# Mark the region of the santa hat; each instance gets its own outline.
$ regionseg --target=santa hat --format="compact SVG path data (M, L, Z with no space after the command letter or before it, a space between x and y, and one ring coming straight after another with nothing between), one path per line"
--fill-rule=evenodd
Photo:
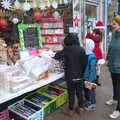
M89 32L88 32L85 37L85 38L92 39L92 34Z
M104 23L101 21L97 21L96 24L95 29L104 29Z

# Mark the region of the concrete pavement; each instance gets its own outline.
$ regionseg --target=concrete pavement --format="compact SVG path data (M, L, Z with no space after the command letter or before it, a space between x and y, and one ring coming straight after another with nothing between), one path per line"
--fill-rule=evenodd
M110 120L109 115L110 114L112 113L115 108L115 106L109 106L105 105L105 101L112 97L112 84L109 72L108 71L107 67L102 67L101 72L100 80L102 84L102 86L101 87L97 87L96 93L97 97L96 96L97 100L97 106L95 111L93 111L89 112L85 111L79 115L75 114L74 116L70 117L64 115L61 111L61 109L56 110L55 112L50 114L46 119L47 120ZM68 105L63 105L65 106L61 106L64 107ZM120 118L118 119L116 120L120 120Z

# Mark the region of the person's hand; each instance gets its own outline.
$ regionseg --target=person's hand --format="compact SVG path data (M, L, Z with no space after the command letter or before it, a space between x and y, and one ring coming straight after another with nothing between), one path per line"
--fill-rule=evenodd
M108 65L109 63L108 59L107 61L106 59L105 64Z

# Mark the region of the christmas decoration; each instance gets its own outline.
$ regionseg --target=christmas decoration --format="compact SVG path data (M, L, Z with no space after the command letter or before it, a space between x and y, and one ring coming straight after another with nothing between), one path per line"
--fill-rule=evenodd
M51 5L50 1L48 0L47 1L47 7L50 7Z
M56 1L54 0L53 0L52 5L53 8L56 9L58 8L58 5Z
M40 6L39 6L41 10L44 10L45 9L45 5L43 0L40 0Z
M7 20L3 19L0 19L0 28L4 28L3 29L7 28L8 24Z
M15 24L17 24L19 21L19 19L17 18L13 18L12 22Z
M62 0L59 0L59 4L62 4Z
M1 3L3 8L6 9L10 9L12 7L11 4L10 0L2 0L2 2Z
M31 7L29 3L26 1L28 0L26 0L24 4L23 5L23 10L25 11L29 11Z
M22 6L21 5L19 1L17 0L16 0L14 4L15 8L18 9Z
M36 20L40 20L41 16L42 15L38 12L37 11L34 15L34 17Z
M58 11L56 11L53 13L53 17L57 19L58 18L60 18L60 15Z
M68 4L68 0L64 0L64 4Z
M33 8L36 8L37 6L36 0L33 0Z

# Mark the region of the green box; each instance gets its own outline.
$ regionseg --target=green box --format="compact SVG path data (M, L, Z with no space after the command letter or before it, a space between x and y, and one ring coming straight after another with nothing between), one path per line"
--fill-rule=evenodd
M47 96L37 92L35 92L25 97L26 100L37 106L39 106L39 107L44 109L44 116L46 116L50 113L54 111L56 108L56 103L55 99L53 99ZM39 100L35 98L41 98L40 99L40 103L43 99L48 101L45 105L41 105L36 102L37 101L39 101ZM36 101L34 100L36 99Z
M60 107L62 105L67 102L67 98L68 94L67 96L67 91L59 88L60 87L56 87L48 85L46 86L45 86L41 88L36 92L38 92L42 94L47 96L56 100L56 108ZM58 93L58 95L52 94L53 95L49 94L50 92L51 91L52 91L56 93Z

